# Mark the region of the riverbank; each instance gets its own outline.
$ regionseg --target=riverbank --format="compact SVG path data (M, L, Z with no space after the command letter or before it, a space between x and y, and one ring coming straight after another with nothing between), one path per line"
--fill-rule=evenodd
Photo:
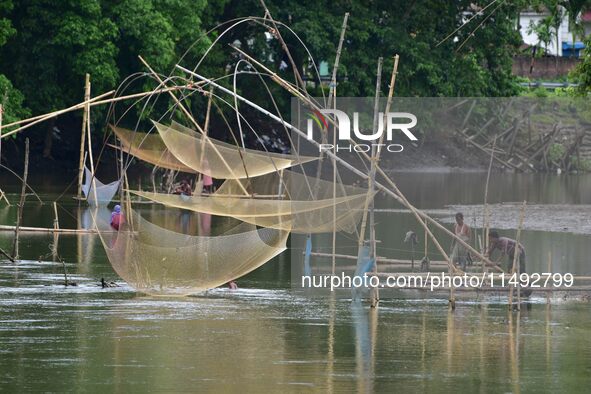
M381 165L385 170L394 172L398 171L411 172L486 172L489 164L488 159L482 154L477 155L475 151L465 146L465 144L453 136L441 134L431 138L426 138L416 143L403 143L404 148L403 152L397 153L383 153L381 159ZM493 171L503 171L502 167L494 165Z

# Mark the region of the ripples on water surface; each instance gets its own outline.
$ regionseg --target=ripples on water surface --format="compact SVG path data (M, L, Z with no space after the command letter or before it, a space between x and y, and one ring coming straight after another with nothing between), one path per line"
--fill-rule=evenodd
M227 390L272 391L360 390L450 391L547 391L577 390L587 384L591 370L590 310L588 304L570 304L547 306L542 302L535 302L519 314L508 312L505 302L462 302L454 313L448 313L445 300L411 299L398 301L384 300L377 311L342 300L304 298L289 289L276 289L266 278L265 271L239 282L242 288L236 291L220 289L198 296L186 298L155 298L138 295L122 282L119 287L102 289L95 278L75 274L70 277L79 285L64 289L60 265L48 262L25 262L15 265L3 263L0 269L0 386L8 392L28 390L51 391L167 391ZM266 289L246 288L262 282Z
M588 392L591 373L591 308L586 303L559 303L548 307L540 295L519 313L508 312L505 298L489 298L459 302L456 312L448 312L446 300L424 298L419 294L406 300L382 300L377 311L340 299L306 297L290 289L288 252L238 282L240 290L217 289L206 294L187 298L160 298L138 295L115 276L96 237L61 235L58 248L75 287L63 288L63 265L37 258L48 253L52 236L23 234L21 248L24 260L17 264L0 261L0 391L13 392L29 390L54 392L73 391L139 392L150 391L231 391L264 392L336 391L527 392ZM537 248L541 257L554 250L557 270L573 270L580 274L588 272L589 236L533 232L524 233L534 268ZM510 196L491 194L499 201L521 201L525 192L542 204L591 204L582 187L567 181L567 192L528 192L516 186ZM377 227L392 249L404 249L403 235L413 223L407 215L385 217ZM479 204L480 190L468 195L445 195L441 201L423 200L428 197L410 196L424 208L440 209L446 204ZM50 226L53 219L52 207L27 206L24 224ZM469 178L435 174L433 179L419 178L427 187L445 190L437 177L449 178L443 183L454 190L465 190ZM69 214L61 212L61 227L75 227L76 211L72 206ZM14 211L0 208L0 223L14 221ZM119 287L101 289L100 278L117 281ZM12 235L0 232L0 246L8 248ZM416 178L409 178L405 184L416 184Z

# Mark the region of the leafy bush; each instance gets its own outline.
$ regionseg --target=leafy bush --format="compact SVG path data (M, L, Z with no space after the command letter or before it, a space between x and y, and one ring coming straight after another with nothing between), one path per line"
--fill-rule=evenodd
M587 172L591 172L591 159L582 159L575 157L577 156L572 156L571 158L571 162L573 165L573 169L580 171Z
M553 143L550 147L548 151L548 159L551 161L557 161L561 159L564 155L566 151L566 149L562 144L558 143Z

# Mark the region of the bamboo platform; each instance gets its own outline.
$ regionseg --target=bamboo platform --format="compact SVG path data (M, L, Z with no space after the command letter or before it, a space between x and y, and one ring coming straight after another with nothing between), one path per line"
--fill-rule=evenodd
M317 252L312 252L311 256L319 257L332 258L333 256L338 259L357 260L357 256L352 255L338 254L327 253ZM377 263L384 263L388 265L411 265L412 261L410 260L396 259L381 257L377 257ZM446 261L430 260L430 266L437 267L447 267L448 263ZM418 258L413 264L420 265L421 258Z

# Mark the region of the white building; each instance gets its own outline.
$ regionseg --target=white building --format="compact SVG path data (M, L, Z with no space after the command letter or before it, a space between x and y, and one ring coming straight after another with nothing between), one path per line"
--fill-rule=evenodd
M558 36L553 32L551 41L547 47L540 40L535 32L531 31L533 26L549 15L548 11L539 12L531 10L521 11L519 18L519 29L524 43L530 46L541 45L547 54L554 56L569 56L573 46L573 37L569 27L568 15L565 12L558 30ZM586 11L580 17L584 24L586 36L591 32L591 11ZM575 49L580 49L584 48L581 36L576 37Z

